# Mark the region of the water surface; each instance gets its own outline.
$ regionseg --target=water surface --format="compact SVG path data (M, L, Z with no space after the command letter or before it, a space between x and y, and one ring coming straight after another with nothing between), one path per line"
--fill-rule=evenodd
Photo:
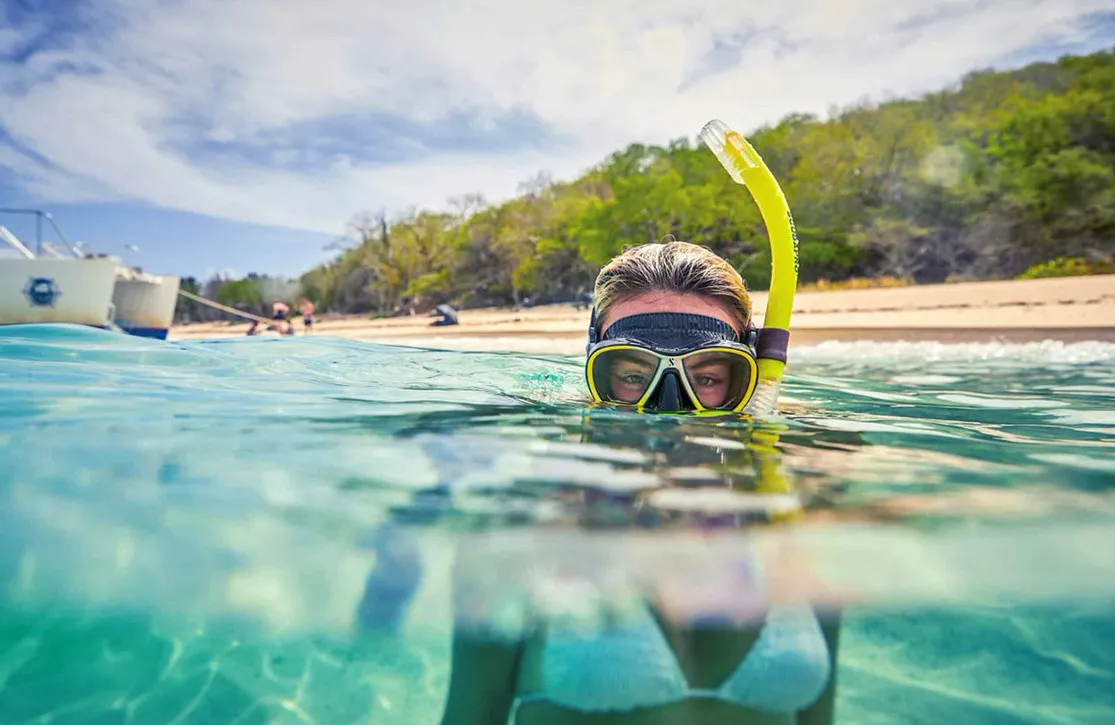
M1115 721L1115 527L1115 345L1097 343L967 344L841 343L794 350L780 415L762 421L637 416L586 405L580 360L568 357L427 350L312 338L163 343L77 327L0 328L0 723L267 723L437 722L447 681L451 561L458 551L458 585L474 594L456 616L507 633L539 611L591 620L618 606L616 592L674 591L681 617L730 617L755 604L746 592L693 584L722 581L753 557L792 565L767 568L754 597L768 596L776 581L820 602L847 607L840 663L839 722L1099 723Z

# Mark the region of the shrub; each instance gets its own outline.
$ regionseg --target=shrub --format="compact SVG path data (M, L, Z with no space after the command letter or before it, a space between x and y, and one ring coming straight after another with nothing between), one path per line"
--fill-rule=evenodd
M1080 257L1059 257L1052 260L1033 265L1017 278L1021 280L1047 278L1109 274L1115 274L1115 264L1104 262L1092 262Z

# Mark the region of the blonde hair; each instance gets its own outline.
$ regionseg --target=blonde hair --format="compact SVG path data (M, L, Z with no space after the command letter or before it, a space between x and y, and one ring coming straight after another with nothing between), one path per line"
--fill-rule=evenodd
M751 317L751 301L743 278L726 260L704 247L670 238L662 243L651 243L627 248L602 268L595 283L594 304L597 320L603 319L611 307L619 301L652 291L699 295L723 304L740 325L741 331L746 329Z

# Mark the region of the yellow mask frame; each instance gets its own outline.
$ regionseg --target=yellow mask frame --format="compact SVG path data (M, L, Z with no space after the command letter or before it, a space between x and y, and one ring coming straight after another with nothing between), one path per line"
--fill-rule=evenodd
M587 382L594 402L633 407L641 411L654 394L661 379L667 369L676 368L682 385L694 406L694 412L700 413L717 412L738 412L744 409L754 395L758 379L758 363L756 357L748 350L740 346L715 345L695 349L686 353L672 354L661 353L648 347L621 340L603 342L594 347L585 364ZM748 384L739 402L731 408L711 408L703 405L690 380L683 363L686 357L720 351L745 361L748 367ZM602 353L631 350L650 355L657 359L657 367L638 402L628 403L605 399L596 386L595 363Z

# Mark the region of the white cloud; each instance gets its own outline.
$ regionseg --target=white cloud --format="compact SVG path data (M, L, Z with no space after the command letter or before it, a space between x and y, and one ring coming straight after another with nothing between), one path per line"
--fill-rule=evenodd
M903 94L935 89L1019 49L1081 38L1087 13L1110 10L1109 0L952 0L919 7L890 0L790 0L762 3L710 0L699 7L676 1L413 0L404 4L350 0L198 0L175 1L113 0L97 3L98 13L121 20L110 35L78 37L70 48L41 54L23 66L0 65L0 126L51 166L0 146L0 164L10 166L32 190L55 202L80 197L124 198L239 220L335 232L359 209L442 205L450 195L479 190L495 198L511 195L519 182L543 169L566 179L634 140L655 143L694 134L713 116L745 130L793 111L816 112L886 92ZM298 171L292 161L321 154L319 139L307 136L275 149L273 139L327 120L393 115L415 124L444 121L457 113L474 117L480 129L517 110L539 117L563 142L502 152L421 153L407 162L378 166L351 150L325 154L312 171ZM694 79L716 42L745 37L736 64ZM234 141L264 151L247 157L190 153L192 143ZM400 138L397 143L414 154L414 138ZM99 70L97 75L67 70L74 65Z

